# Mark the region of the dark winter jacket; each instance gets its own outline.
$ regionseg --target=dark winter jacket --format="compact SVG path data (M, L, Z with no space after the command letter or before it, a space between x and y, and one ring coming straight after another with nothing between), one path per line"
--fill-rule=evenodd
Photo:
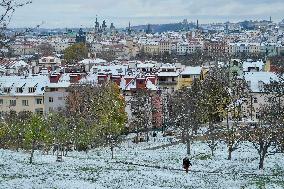
M192 165L189 159L188 158L184 158L183 161L183 167L187 168L186 167L192 166Z

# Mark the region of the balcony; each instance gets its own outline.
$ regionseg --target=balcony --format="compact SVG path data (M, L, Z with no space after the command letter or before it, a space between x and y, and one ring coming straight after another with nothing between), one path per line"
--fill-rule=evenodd
M161 85L175 85L179 82L177 81L158 81L158 84Z

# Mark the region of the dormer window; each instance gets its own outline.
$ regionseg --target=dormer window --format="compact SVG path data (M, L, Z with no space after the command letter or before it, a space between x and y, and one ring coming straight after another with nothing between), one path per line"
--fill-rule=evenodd
M16 90L17 93L23 93L23 88L21 87L17 87Z
M10 93L11 89L10 87L5 87L4 89L4 93Z
M34 93L36 89L34 88L36 87L29 87L29 93Z

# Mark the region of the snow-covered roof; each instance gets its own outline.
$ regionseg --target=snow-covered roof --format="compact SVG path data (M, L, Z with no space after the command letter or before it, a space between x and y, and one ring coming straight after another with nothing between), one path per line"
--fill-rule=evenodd
M102 64L107 63L107 61L99 58L95 58L97 59L85 59L79 62L81 64L87 64L85 65L90 64Z
M249 71L248 68L253 68L251 67L255 68L258 68L260 72L261 71L263 70L264 63L262 61L252 62L248 61L250 62L243 62L243 71L247 71L245 72Z
M244 73L244 78L249 85L251 91L254 92L261 92L263 85L263 84L267 84L270 83L271 80L278 80L278 78L276 74L271 72L248 72Z
M146 87L148 89L153 91L157 90L157 86L153 84L150 80L147 80Z
M93 66L91 70L92 70L93 73L103 74L120 75L126 75L128 67L128 65L112 65L108 66Z
M143 63L141 64L137 64L137 68L154 68L156 65L152 63Z
M157 75L160 77L168 77L166 76L171 77L175 77L179 76L179 72L159 72Z
M185 68L184 71L182 71L180 75L200 75L202 70L202 67L191 67L189 66Z
M30 96L29 95L35 96L33 95L43 95L44 93L45 88L50 82L48 76L38 75L30 75L26 77L24 76L1 76L0 79L0 94L5 95L4 88L10 88L11 90L9 94L10 95L15 95L15 96L19 95L23 96L24 95ZM22 88L23 92L21 93L17 93L17 88L21 88L20 87ZM31 92L30 93L29 88L33 87L35 88L35 92Z
M49 83L48 82L47 87L52 88L67 88L72 84L69 82L60 82L56 83Z

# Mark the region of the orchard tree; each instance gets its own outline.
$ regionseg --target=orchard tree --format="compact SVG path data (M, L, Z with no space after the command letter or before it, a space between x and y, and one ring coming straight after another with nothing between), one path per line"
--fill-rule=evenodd
M0 122L0 148L5 148L9 147L7 146L8 136L7 138L9 131L9 127L6 122L2 122L4 121Z
M146 89L136 89L138 90L134 91L133 95L130 101L129 101L131 109L132 115L131 123L134 127L134 129L136 133L136 143L140 142L139 141L139 133L144 132L146 132L146 139L148 142L149 138L149 129L151 128L152 124L152 115L153 109L152 98L150 94L150 91Z
M284 113L284 109L281 109L281 112L279 112L279 108L276 106L269 104L265 105L264 104L260 110L259 109L260 116L259 121L254 127L250 128L250 129L247 136L249 141L252 142L253 145L257 151L259 156L259 169L263 169L264 168L264 164L265 158L269 155L276 153L277 151L274 147L276 146L279 141L283 139L284 129L283 125Z
M213 156L217 146L220 136L220 129L218 125L223 120L226 109L230 102L229 97L229 91L227 86L229 85L228 81L226 78L227 73L224 68L217 65L213 66L215 67L211 67L208 73L202 83L202 91L201 104L203 111L203 122L208 123L208 129L206 135L208 146L210 147L212 156Z
M33 114L31 117L31 118L26 126L25 131L24 141L27 148L31 150L29 161L31 163L33 162L34 152L40 144L43 144L48 136L48 129L46 125L46 123L43 116L38 114Z
M96 116L98 120L98 124L99 132L100 136L104 137L105 144L106 144L110 147L113 159L114 155L114 148L120 141L121 137L125 130L125 126L127 119L127 115L125 111L125 101L124 97L120 94L120 90L116 83L109 82L105 83L99 87L98 93L93 103L92 110Z
M70 143L71 139L72 130L70 128L68 123L68 119L67 115L62 112L53 112L48 115L47 120L47 124L49 128L48 132L49 132L48 138L46 137L45 144L48 149L52 144L55 149L53 151L54 153L56 149L57 155L57 161L61 161L63 155L66 156L69 143Z
M228 85L229 94L228 98L229 102L229 104L226 108L226 112L225 112L227 120L227 126L224 130L222 135L225 143L226 143L228 150L228 160L231 160L233 151L237 150L240 144L244 139L244 133L239 130L239 122L242 118L243 114L242 113L242 104L246 102L246 100L249 96L248 91L249 93L249 90L246 82L244 79L235 77L234 75L231 79L231 77L227 77L227 79L230 79L229 86ZM231 116L232 122L230 125L229 119L229 115Z
M69 87L69 94L67 98L67 104L66 113L69 117L69 125L72 130L72 141L77 147L81 147L85 148L89 145L97 144L104 145L106 144L110 146L113 157L113 152L114 146L119 142L120 136L124 133L126 118L127 118L125 110L125 99L121 96L119 88L116 84L111 82L108 82L100 85L88 84L82 84L75 86Z
M18 112L12 111L10 111L4 115L4 120L5 122L8 126L8 132L6 138L7 139L6 144L11 148L15 148L17 151L22 147L25 131L26 126L31 116L31 112L25 112L27 111L16 113Z
M202 114L200 107L200 101L201 87L200 82L199 80L195 80L192 86L187 88L182 88L181 90L177 91L173 94L171 104L172 102L171 108L172 106L172 123L180 130L181 130L182 141L187 144L187 154L190 155L191 153L191 148L192 136L194 132L197 132L198 126L200 123L201 118Z

